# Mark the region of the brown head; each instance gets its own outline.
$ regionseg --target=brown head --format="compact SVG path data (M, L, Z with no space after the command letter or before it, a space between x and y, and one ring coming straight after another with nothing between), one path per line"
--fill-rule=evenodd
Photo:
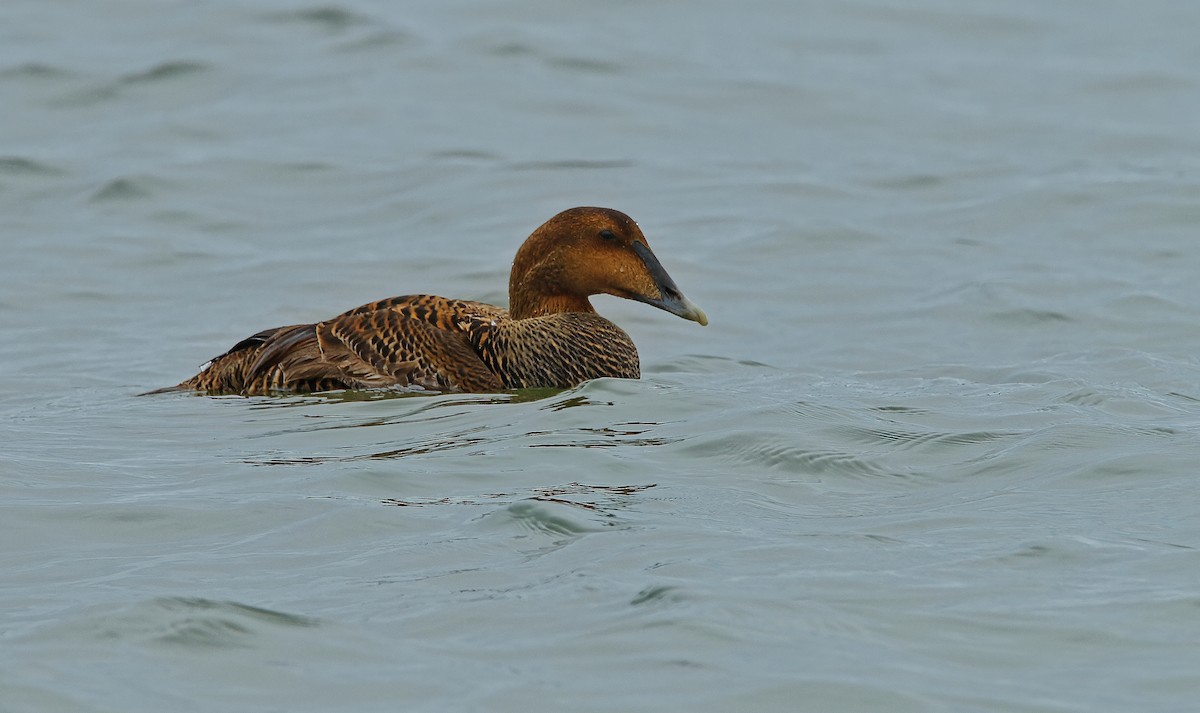
M567 312L593 312L588 296L598 294L609 294L643 302L704 325L708 324L705 313L683 295L650 249L642 232L631 218L616 210L592 207L578 207L561 212L535 230L518 251L513 263L509 286L510 314L515 319Z

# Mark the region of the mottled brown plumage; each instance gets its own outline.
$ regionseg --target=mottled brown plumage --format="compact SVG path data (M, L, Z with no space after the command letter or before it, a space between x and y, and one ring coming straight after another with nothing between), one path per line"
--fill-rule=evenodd
M624 330L595 313L587 297L605 293L642 301L704 325L708 323L703 311L685 298L651 252L638 226L627 215L611 209L584 207L563 211L535 230L517 252L509 279L510 310L483 303L425 295L403 295L367 304L323 322L267 329L234 345L195 376L168 390L193 390L216 394L251 395L288 392L417 387L439 391L488 392L531 387L569 387L597 377L640 378L637 349Z

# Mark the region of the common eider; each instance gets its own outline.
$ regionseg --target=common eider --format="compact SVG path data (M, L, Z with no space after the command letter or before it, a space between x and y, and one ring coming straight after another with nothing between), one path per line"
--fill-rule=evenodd
M488 392L537 387L567 388L598 377L640 378L637 348L624 330L595 312L588 296L604 293L642 302L706 326L706 314L683 295L651 250L637 223L620 211L595 207L578 207L561 212L536 229L518 250L510 272L508 309L484 303L426 295L392 297L360 306L326 321L267 329L239 342L187 381L160 391L192 390L215 394L261 395L283 392L313 392L346 389L418 388L442 392Z

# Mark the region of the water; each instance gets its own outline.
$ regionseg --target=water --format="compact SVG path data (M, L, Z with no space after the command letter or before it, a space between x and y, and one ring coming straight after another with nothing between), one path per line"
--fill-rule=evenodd
M1200 696L1200 526L1196 525L1200 419L1200 180L1199 6L1162 0L1134 3L957 1L546 3L174 3L6 2L0 27L0 326L0 533L0 711L626 711L1188 711ZM595 303L634 336L644 358L641 382L600 380L563 393L372 399L352 395L262 399L135 396L189 376L201 362L262 327L319 319L383 296L417 291L503 302L508 264L523 235L558 210L583 203L617 207L636 217L678 285L710 314L709 328L610 297Z

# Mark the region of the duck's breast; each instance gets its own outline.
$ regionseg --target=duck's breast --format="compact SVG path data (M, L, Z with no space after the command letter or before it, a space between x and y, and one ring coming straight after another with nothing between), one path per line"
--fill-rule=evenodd
M526 388L547 387L568 388L588 380L603 377L640 379L640 363L636 348L629 336L618 326L594 313L573 312L518 320L497 321L471 331L471 340L483 360L504 382L507 388Z

